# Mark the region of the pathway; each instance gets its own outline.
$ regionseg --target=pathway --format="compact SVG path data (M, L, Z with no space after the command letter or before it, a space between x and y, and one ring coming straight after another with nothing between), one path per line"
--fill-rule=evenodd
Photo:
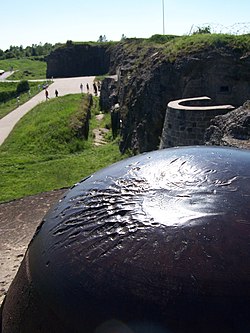
M45 91L43 90L24 104L18 107L13 111L0 120L0 146L4 142L18 121L28 112L34 107L41 102L45 101ZM60 97L61 96L68 94L80 93L80 84L83 83L83 92L87 92L86 84L89 83L90 93L93 93L93 87L94 75L89 77L80 77L68 78L54 79L52 84L48 87L49 97L55 97L55 89L57 89Z
M15 72L12 71L8 71L4 72L1 76L0 74L0 81L4 81L5 80Z
M97 146L103 145L107 143L104 137L105 133L107 133L109 130L107 128L103 128L99 127L101 121L104 117L104 115L105 114L101 113L97 115L96 114L96 118L98 122L98 127L93 130L94 138L94 145Z

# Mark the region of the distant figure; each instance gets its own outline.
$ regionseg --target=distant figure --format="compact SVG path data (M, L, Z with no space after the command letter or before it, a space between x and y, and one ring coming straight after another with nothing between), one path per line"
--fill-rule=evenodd
M94 91L94 93L97 97L97 93L98 91L96 83L94 81L93 85Z
M58 97L58 93L59 95L57 88L55 91L55 96Z
M87 93L89 93L89 84L87 82L86 86L87 88Z
M50 99L49 98L49 94L47 88L45 91L46 100Z
M83 93L83 84L81 82L80 87L81 93Z

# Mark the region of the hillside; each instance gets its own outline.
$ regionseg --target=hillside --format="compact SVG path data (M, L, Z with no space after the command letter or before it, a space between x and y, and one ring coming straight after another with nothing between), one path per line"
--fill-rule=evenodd
M23 117L18 123L10 135L0 147L0 164L1 172L0 185L1 189L0 202L3 202L42 192L68 187L99 169L117 161L123 158L119 152L118 146L117 142L110 140L111 135L106 135L106 143L96 147L93 132L98 126L110 128L110 116L106 115L100 124L96 120L95 115L99 113L97 98L94 98L94 104L90 103L89 95L75 94L56 98L38 105Z

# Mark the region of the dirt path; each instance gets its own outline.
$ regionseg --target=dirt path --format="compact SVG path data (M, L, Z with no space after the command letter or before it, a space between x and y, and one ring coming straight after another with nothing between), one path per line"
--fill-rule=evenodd
M94 129L93 132L95 137L94 138L94 145L97 146L98 146L106 144L106 141L104 137L105 133L107 133L109 130L105 128L97 127L99 128ZM104 118L104 114L102 113L98 114L100 115L96 115L96 118L99 124L100 124L101 120Z

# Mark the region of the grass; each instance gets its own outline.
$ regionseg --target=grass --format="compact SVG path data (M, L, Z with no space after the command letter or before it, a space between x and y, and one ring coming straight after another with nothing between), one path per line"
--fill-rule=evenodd
M117 143L109 141L106 145L96 147L93 143L93 137L90 133L88 142L80 139L71 125L72 121L82 108L85 108L85 102L81 94L77 95L69 95L55 99L40 104L23 117L16 126L11 134L0 148L0 186L1 190L0 195L0 202L4 202L30 195L42 192L71 186L80 180L96 171L125 157L120 154ZM106 114L104 122L100 125L107 127L110 122L110 118ZM95 98L92 114L97 113L98 109L97 98ZM91 117L90 132L95 126L95 116Z
M102 81L107 77L109 76L108 72L107 74L96 76L94 81Z
M75 147L79 145L79 150L82 149L83 142L75 137L75 134L70 127L70 119L77 111L81 100L78 95L69 95L64 98L52 99L46 103L42 103L29 112L28 117L22 118L15 128L15 133L7 140L1 151L7 151L12 154L16 154L21 151L22 153L39 155L50 154L67 154L71 152L78 152Z
M104 146L90 148L79 154L59 156L42 156L10 155L0 153L0 160L1 176L0 183L1 189L0 198L0 202L4 202L30 195L61 188L69 187L80 180L98 170L121 159L117 145L113 144L108 144Z
M18 106L17 100L18 99L14 98L4 103L0 103L0 119L7 115L8 113L12 111ZM19 105L20 105L26 102L32 97L36 95L40 90L38 88L38 83L36 82L29 82L30 90L30 96L29 93L24 93L19 96L20 100L19 101ZM18 83L16 82L0 82L0 91L15 90ZM39 83L41 85L46 82L44 81Z
M35 79L44 80L44 82L40 82L39 85L45 83L46 77L46 62L37 60L34 60L30 58L24 58L20 59L12 58L10 59L0 60L0 68L8 72L11 68L15 71L7 80L30 80ZM4 103L0 103L0 119L16 108L18 106L16 97ZM30 95L26 93L20 95L19 105L24 103L39 92L37 82L29 82L30 88ZM17 83L15 82L0 82L0 91L16 89Z
M12 58L10 59L0 60L0 69L7 71L9 71L12 67L15 72L7 79L14 80L21 80L42 79L46 79L46 71L47 65L45 61L34 60L30 58L24 58L20 59Z
M243 54L250 51L250 34L244 35L215 34L196 34L189 36L182 36L176 37L172 39L161 45L165 53L171 61L175 60L179 57L184 57L190 54L200 52L205 52L211 48L216 49L229 48L235 51L241 52Z
M204 53L210 49L225 49L227 48L246 55L250 50L250 34L241 35L223 34L211 34L199 34L179 36L169 35L155 35L148 39L134 39L136 40L128 39L123 42L124 51L129 54L137 54L138 58L142 58L143 54L150 48L154 48L157 50L161 50L165 55L167 60L174 62L177 58L189 56L190 54L194 54L198 52L204 52Z

